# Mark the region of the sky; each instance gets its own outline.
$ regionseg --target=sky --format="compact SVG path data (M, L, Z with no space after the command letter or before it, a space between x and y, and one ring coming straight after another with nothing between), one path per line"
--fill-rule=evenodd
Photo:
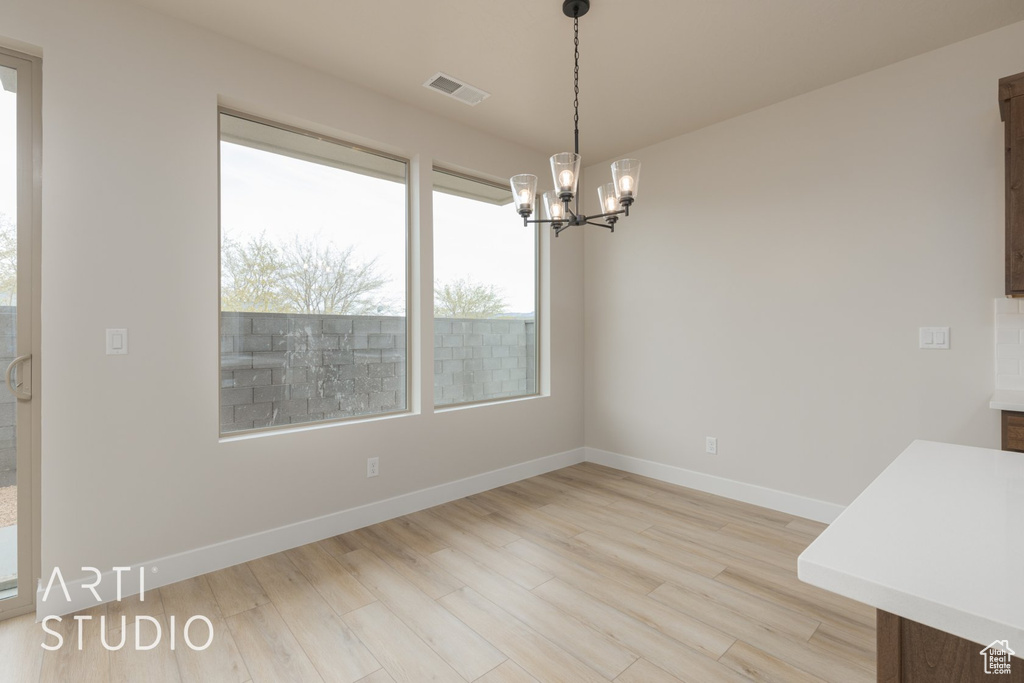
M16 101L16 94L0 89L0 213L5 213L12 221L16 221L17 182L16 129L17 122ZM8 67L0 67L9 71Z
M534 226L525 227L512 203L500 206L434 191L434 227L435 281L450 282L457 279L470 279L485 284L491 284L502 293L507 304L507 312L528 313L535 310L535 253Z
M406 186L398 183L275 154L232 143L221 142L221 223L224 236L243 243L263 233L273 242L286 243L298 239L314 239L344 249L353 244L355 257L364 262L376 257L379 271L390 279L384 293L389 300L404 301L406 286ZM463 278L494 286L504 295L508 312L531 313L535 306L534 281L534 242L532 228L525 228L511 205L499 206L434 192L435 280L442 282Z
M385 296L396 301L404 301L406 288L406 188L401 184L223 142L221 192L222 229L226 237L245 242L265 231L267 238L279 243L308 238L334 243L340 250L354 244L356 257L364 262L376 257L380 271L390 279ZM442 282L467 279L494 286L505 298L508 312L527 313L535 309L535 248L532 228L525 228L511 205L500 206L434 192L434 226L435 280ZM16 94L0 90L0 211L16 219L17 179L16 144Z

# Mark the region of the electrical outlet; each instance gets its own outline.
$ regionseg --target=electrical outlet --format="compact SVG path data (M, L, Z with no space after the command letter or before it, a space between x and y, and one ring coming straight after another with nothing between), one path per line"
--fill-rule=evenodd
M367 458L367 478L379 476L379 458L377 457Z
M717 437L706 437L706 453L714 455L717 454Z

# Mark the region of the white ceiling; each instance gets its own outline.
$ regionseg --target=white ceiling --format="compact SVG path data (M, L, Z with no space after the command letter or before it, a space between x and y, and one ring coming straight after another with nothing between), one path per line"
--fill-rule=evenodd
M1022 0L593 0L590 12L580 20L581 45L580 106L581 151L585 163L601 161L1023 19ZM522 142L547 154L572 148L572 22L561 13L561 0L398 0L132 0L144 5L482 130ZM423 82L440 70L493 94L474 108L422 87Z

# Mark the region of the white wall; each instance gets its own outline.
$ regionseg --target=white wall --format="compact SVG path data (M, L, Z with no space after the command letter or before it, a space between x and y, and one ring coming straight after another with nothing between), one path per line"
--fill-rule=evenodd
M1024 23L1019 23L636 152L643 163L640 191L633 213L611 236L596 230L585 238L586 401L585 430L587 446L846 505L915 438L998 448L998 413L987 406L993 387L993 298L1003 293L1003 132L997 108L997 79L1024 70ZM950 351L917 350L918 326L951 326ZM704 436L719 438L719 456L704 455ZM588 179L608 175L604 166L588 169Z
M571 236L550 247L551 308L542 315L542 335L550 334L550 397L432 414L432 358L418 365L422 414L224 442L218 442L218 337L217 103L404 155L428 170L432 159L501 179L525 170L544 172L545 155L441 119L321 74L137 7L106 0L8 0L0 6L0 43L36 45L43 57L44 174L42 284L42 560L44 576L56 565L72 578L83 565L105 568L150 560L582 446L582 312L582 238ZM420 309L432 300L429 238L414 269ZM104 327L130 328L130 355L104 356ZM421 235L430 238L429 173L416 199L425 218ZM366 457L381 456L381 477L365 480ZM433 352L429 327L416 336L427 355Z
M543 267L552 302L542 317L542 335L550 334L550 397L434 414L430 408L431 330L419 329L421 414L231 441L218 441L216 108L219 103L404 155L429 168L432 159L499 178L527 169L544 176L546 155L441 119L207 32L113 0L8 0L0 6L0 44L34 47L44 58L44 102L42 434L43 570L139 563L578 447L584 443L584 368L587 445L845 504L913 438L924 438L996 446L997 414L986 407L992 383L992 299L1002 291L1002 158L994 81L1024 68L1024 24L1018 24L638 152L645 163L639 203L613 236L595 230L586 236L586 278L580 230L544 245ZM918 325L951 325L953 348L948 353L916 350ZM131 355L104 356L104 327L131 329ZM429 238L414 268L419 308L430 303ZM430 238L429 190L415 196L425 221L417 228ZM382 477L364 479L365 457L381 456ZM704 435L720 437L718 458L703 456Z

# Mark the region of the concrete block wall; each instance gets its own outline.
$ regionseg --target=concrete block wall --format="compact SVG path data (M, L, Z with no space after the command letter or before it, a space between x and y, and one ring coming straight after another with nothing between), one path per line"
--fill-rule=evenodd
M16 398L5 388L0 388L0 487L10 486L16 484L16 437L15 433L16 415ZM16 306L0 306L0 372L4 371L17 355L16 334Z
M536 338L534 322L521 320L439 319L434 320L435 342L434 405L443 405L535 394L536 390Z
M405 317L310 315L224 312L221 316L221 393L220 423L222 434L257 428L386 413L404 409L407 404L406 321ZM435 401L438 405L530 394L536 391L535 329L532 322L509 320L468 320L436 319L435 324Z

